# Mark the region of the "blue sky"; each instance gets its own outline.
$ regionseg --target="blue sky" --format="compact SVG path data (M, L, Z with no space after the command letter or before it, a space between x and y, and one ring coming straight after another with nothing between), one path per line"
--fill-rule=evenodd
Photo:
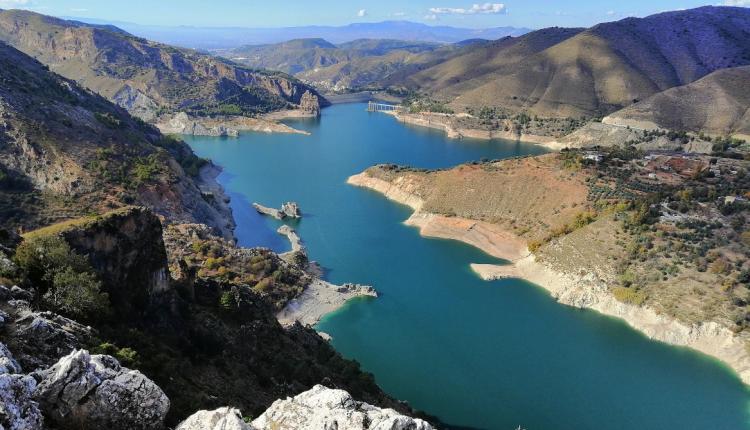
M626 2L614 0L507 0L502 2L478 3L474 0L270 0L263 1L249 0L0 0L0 8L26 8L50 15L92 18L114 21L124 21L142 24L216 26L269 27L309 25L340 25L356 22L372 22L395 19L445 25L468 27L511 26L538 28L550 26L588 26L598 22L615 20L628 16L644 16L662 11L689 8L710 4L750 6L750 0L716 0L712 3L698 0L631 0Z

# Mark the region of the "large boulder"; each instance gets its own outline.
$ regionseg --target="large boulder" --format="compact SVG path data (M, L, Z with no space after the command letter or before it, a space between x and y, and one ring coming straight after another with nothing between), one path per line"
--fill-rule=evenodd
M21 368L12 356L10 352L4 344L0 343L0 429L9 430L42 430L43 417L36 402L33 398L33 394L36 387L36 380L30 376L20 374Z
M67 318L51 312L36 312L23 308L19 309L9 308L12 313L11 317L15 319L13 329L6 332L4 338L15 353L18 360L24 368L30 371L49 367L57 361L60 357L68 354L90 340L93 335L92 329Z
M353 399L350 394L342 390L327 388L321 385L317 386L292 398L277 401L259 417L252 422L252 426L259 430L320 430L337 429L360 430L434 430L430 424L422 420L402 415L391 409L382 409Z
M232 408L225 407L210 411L201 411L197 412L178 425L175 430L255 430L249 424L245 423L239 410Z
M62 429L99 428L113 430L158 429L163 428L163 423L170 406L168 398L156 384L139 372L122 367L113 357L102 355L90 355L86 350L80 350L63 357L51 368L35 373L39 383L34 396L40 404L45 416Z

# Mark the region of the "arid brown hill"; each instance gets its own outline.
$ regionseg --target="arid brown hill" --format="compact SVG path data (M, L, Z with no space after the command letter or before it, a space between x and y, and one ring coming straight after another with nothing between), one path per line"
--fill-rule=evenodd
M0 39L49 66L51 70L79 83L124 107L133 114L150 121L159 113L181 111L197 116L218 114L237 115L248 115L282 109L299 102L303 94L311 89L290 76L280 73L260 71L240 66L228 61L187 49L177 48L136 37L113 27L96 26L59 19L27 11L0 11Z
M680 131L701 132L718 135L736 135L744 139L750 139L750 65L717 71L693 83L664 91L611 115L606 121L617 124L637 126L639 128L661 128Z
M482 48L475 54L468 54L425 70L404 83L408 86L436 95L458 108L469 107L498 106L527 111L544 116L590 116L605 115L669 88L690 83L716 70L750 64L750 9L734 7L703 7L695 9L663 13L643 18L628 18L620 21L600 24L571 37L553 29L540 30L512 41L500 42L494 48ZM548 43L539 42L516 55L521 42L547 39Z

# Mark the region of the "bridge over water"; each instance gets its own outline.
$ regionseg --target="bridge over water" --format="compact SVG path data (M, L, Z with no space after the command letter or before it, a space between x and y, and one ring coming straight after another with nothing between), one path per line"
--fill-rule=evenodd
M368 104L367 112L377 112L386 111L384 112L393 111L401 111L401 106L382 103L379 103L371 101Z

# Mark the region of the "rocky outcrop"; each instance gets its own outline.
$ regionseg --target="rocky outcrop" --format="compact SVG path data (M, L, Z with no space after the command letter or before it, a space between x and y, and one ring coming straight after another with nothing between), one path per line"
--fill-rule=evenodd
M177 426L175 430L254 430L250 425L245 422L239 410L227 407L223 407L210 411L199 411L192 415L186 420Z
M284 219L289 218L297 219L302 217L301 210L296 202L287 202L282 204L281 209L270 208L257 203L253 203L253 206L259 214L267 215L280 220Z
M3 338L14 351L18 360L25 369L33 370L48 367L61 357L89 342L93 335L93 329L51 312L36 312L12 302L10 304L2 307L8 310L9 319L12 319L12 328L8 330Z
M432 426L427 422L400 414L391 409L383 409L355 400L346 391L326 388L320 384L292 398L277 401L249 425L245 424L236 409L222 408L212 411L202 411L198 412L179 425L176 430L293 430L324 429L369 430L433 430Z
M281 211L287 218L301 218L302 216L301 210L296 202L287 202L282 204Z
M321 113L321 106L320 102L319 97L308 90L301 97L299 105L301 110L311 116L318 117Z
M138 89L126 84L113 96L112 101L125 109L132 115L140 118L148 122L155 120L159 107L158 103Z
M291 398L277 401L259 417L252 422L252 426L258 430L344 429L355 430L433 430L432 426L425 421L404 416L391 409L382 409L354 400L350 394L342 390L330 389L321 385L317 385L310 390Z
M170 118L160 121L157 125L161 132L167 134L179 134L201 136L213 136L220 137L222 136L237 137L239 134L238 130L223 125L219 125L208 127L196 119L189 117L187 113L183 112L179 112Z
M144 312L158 295L169 290L169 274L166 253L162 237L162 226L160 221L149 209L133 207L112 212L89 222L82 226L71 228L60 233L73 250L82 255L87 255L90 262L101 278L105 289L115 310L124 315L138 315Z
M106 428L114 430L147 429L157 429L162 427L170 404L169 400L162 390L148 378L139 372L122 367L113 357L102 355L90 355L86 350L79 350L64 357L51 368L36 373L39 383L33 395L39 402L46 417L52 422L64 429L85 428Z
M173 115L160 118L156 123L161 132L167 134L179 134L200 136L231 137L238 137L241 131L249 131L263 133L287 133L309 135L309 132L299 130L273 120L243 116L225 116L209 118L205 117L191 117L186 113L182 112Z
M7 430L41 430L43 421L42 414L37 403L32 397L37 384L35 379L30 376L21 374L21 368L15 360L5 345L0 342L0 428Z
M277 231L278 233L287 237L291 244L292 250L291 252L295 253L300 252L305 253L306 251L301 239L294 229L286 225L282 225Z
M252 205L256 210L259 213L263 215L267 215L280 220L286 216L280 210L273 208L267 207L257 203L253 203Z

